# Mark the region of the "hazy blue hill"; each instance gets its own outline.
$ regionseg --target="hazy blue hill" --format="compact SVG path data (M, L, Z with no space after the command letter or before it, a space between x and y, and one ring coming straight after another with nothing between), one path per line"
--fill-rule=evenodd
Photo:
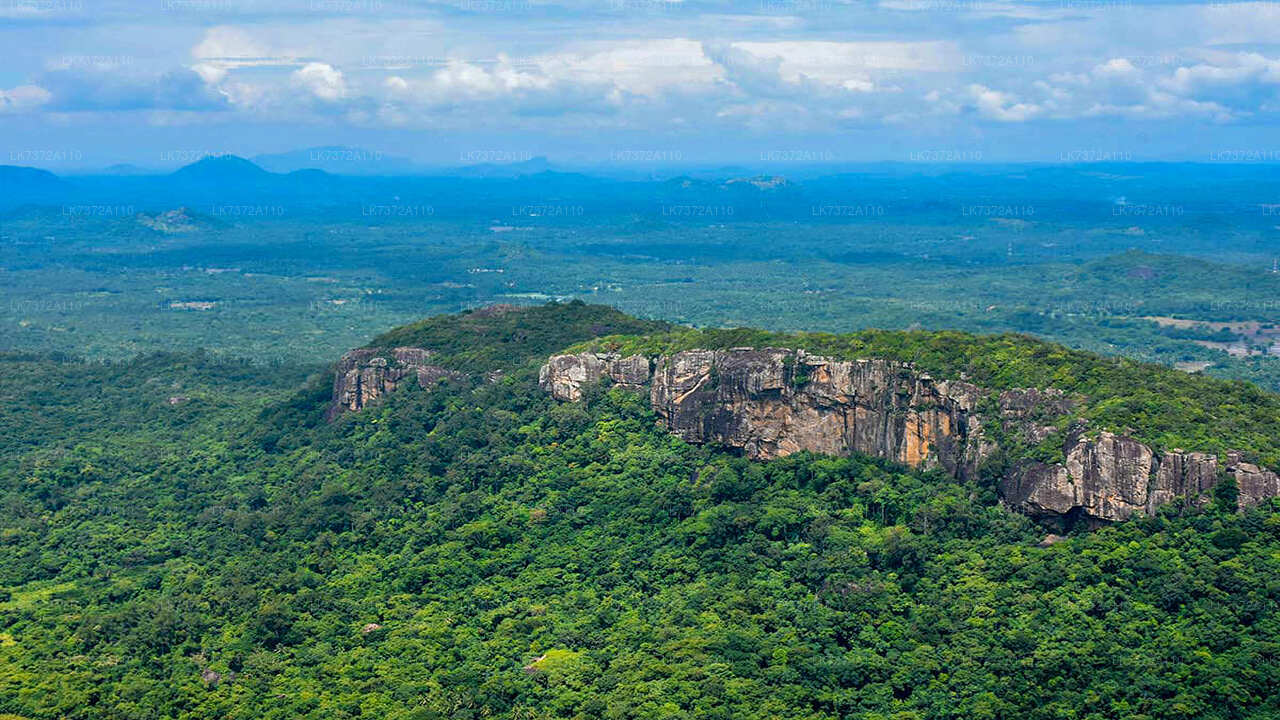
M268 177L272 174L247 159L231 155L207 157L178 169L170 175L172 179L185 182L233 182L249 180L260 181Z
M0 207L17 207L25 204L51 202L68 195L74 190L74 186L48 171L36 168L22 166L0 165Z
M349 146L322 146L284 152L258 155L251 158L254 163L270 172L285 173L308 169L314 169L340 175L400 175L421 173L424 169L406 157L369 149Z
M525 161L510 163L482 163L463 166L454 170L448 171L444 174L476 178L514 178L548 172L554 168L546 157L535 157Z
M66 187L66 183L53 173L42 169L24 166L0 165L0 181L6 189L20 185L27 186L58 188Z
M978 166L898 163L852 168L832 167L827 175L745 172L710 175L693 171L668 179L625 179L619 176L568 172L541 158L510 164L481 164L417 175L368 173L362 165L317 155L328 163L326 167L302 167L279 173L237 156L208 157L166 175L122 173L77 176L72 183L32 168L10 170L2 205L89 203L131 205L151 211L183 205L281 205L291 217L367 218L369 205L392 208L375 216L383 223L424 216L420 210L429 206L431 218L535 218L537 223L568 223L642 217L680 224L721 224L731 220L780 220L832 224L867 223L954 226L966 232L1016 224L1029 229L1149 232L1153 229L1216 235L1235 230L1271 232L1280 182L1270 166L1113 163ZM358 153L357 149L319 148L309 152ZM1072 243L1094 243L1097 238L1074 236ZM272 167L286 168L290 164L273 157ZM539 205L558 206L554 212L540 212ZM1126 249L1111 239L1106 250Z

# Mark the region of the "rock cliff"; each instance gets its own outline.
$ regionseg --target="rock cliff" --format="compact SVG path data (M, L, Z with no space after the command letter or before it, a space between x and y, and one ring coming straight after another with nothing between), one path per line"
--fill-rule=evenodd
M837 455L857 452L888 458L915 467L940 467L958 476L972 476L992 446L983 437L976 407L984 392L972 384L958 381L938 381L903 364L881 359L844 361L787 349L736 348L727 350L691 350L655 358L599 353L552 356L540 372L540 385L559 400L578 401L585 385L607 378L620 385L639 389L648 383L651 404L666 427L690 443L714 443L736 448L755 459L772 459L802 450ZM1040 405L1040 399L1018 396L1024 415Z
M725 351L693 350L658 358L650 389L651 405L671 430L689 442L729 445L754 458L774 458L803 450L836 455L858 452L888 458L916 467L941 467L958 475L973 475L983 455L980 427L974 411L980 396L976 387L962 382L936 381L901 364L880 360L838 361L800 351L740 348Z
M429 387L441 379L459 374L430 363L432 352L424 348L398 347L389 349L363 348L348 352L341 358L335 370L332 400L328 413L330 420L345 411L358 411L372 401L394 390L408 380L416 380L421 387Z
M650 380L650 364L647 358L637 355L624 358L614 353L581 353L581 354L552 356L546 365L541 368L539 378L540 386L558 400L575 401L581 400L583 386L596 383L608 376L615 384L640 388Z
M1079 401L1055 389L1015 389L996 393L963 381L935 379L905 363L879 359L839 360L781 348L735 348L727 350L690 350L653 358L602 353L553 356L541 369L540 385L558 400L580 401L585 386L605 379L637 390L648 384L651 405L665 427L690 443L713 443L741 450L748 457L767 460L803 450L834 455L861 453L893 460L915 468L941 468L956 477L976 477L982 462L996 450L995 437L1017 437L1034 446L1057 434L1061 421L1075 410ZM1006 504L1034 516L1056 520L1079 519L1092 523L1122 520L1180 499L1192 505L1203 505L1221 476L1235 478L1243 507L1280 494L1280 477L1230 452L1221 464L1216 455L1176 450L1159 451L1134 439L1104 431L1088 437L1082 422L1064 437L1063 463L1051 464L1026 459L1014 462L998 483Z
M1000 493L1007 503L1034 516L1064 518L1076 516L1089 520L1112 521L1126 519L1138 513L1151 514L1160 506L1179 501L1191 506L1203 506L1209 502L1211 489L1224 477L1233 477L1239 489L1239 504L1243 509L1280 494L1280 476L1269 470L1244 461L1239 453L1228 453L1221 463L1217 455L1177 450L1159 451L1135 439L1101 431L1096 438L1089 439L1078 433L1068 437L1064 447L1065 462L1054 464L1025 460L1018 463L999 483Z

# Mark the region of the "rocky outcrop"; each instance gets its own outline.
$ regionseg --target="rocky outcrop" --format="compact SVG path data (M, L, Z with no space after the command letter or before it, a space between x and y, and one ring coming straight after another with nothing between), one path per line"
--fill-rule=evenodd
M1219 458L1213 454L1175 450L1160 452L1134 439L1102 431L1092 440L1077 432L1067 439L1065 463L1020 462L1000 483L999 490L1006 503L1036 517L1059 519L1078 517L1090 522L1124 520L1136 514L1153 514L1158 507L1179 501L1193 507L1205 506L1210 501L1210 492L1224 476L1233 477L1239 489L1239 506L1245 508L1280 495L1280 478L1274 472L1243 461L1239 453L1228 453L1220 470Z
M1153 513L1156 508L1181 499L1194 507L1208 503L1209 491L1219 482L1219 466L1217 455L1197 452L1186 452L1176 449L1156 454L1157 465L1154 480L1143 508L1146 513Z
M1239 452L1228 452L1225 473L1234 479L1239 489L1239 501L1242 508L1255 505L1269 498L1280 496L1280 476L1268 469L1244 461Z
M188 213L187 207L179 208L152 214L140 213L135 217L138 223L155 231L167 234L185 233L194 232L201 229L198 223Z
M559 400L580 401L586 386L607 377L617 384L638 389L648 383L651 405L665 427L688 442L717 444L738 449L751 458L770 459L801 451L838 455L860 453L893 460L918 469L940 468L957 477L973 477L996 448L994 437L1015 437L1037 446L1058 434L1061 422L1075 410L1078 400L1056 389L1016 389L995 393L963 381L935 379L908 364L882 359L837 360L796 350L773 348L735 348L727 350L689 350L655 358L598 353L553 356L541 370L540 385ZM1179 500L1193 506L1205 505L1221 476L1235 478L1242 508L1280 495L1280 479L1275 472L1244 461L1239 453L1228 453L1221 464L1217 455L1177 450L1161 451L1130 437L1109 432L1087 434L1081 422L1065 435L1060 464L1026 460L1015 462L999 482L1000 495L1009 506L1043 519L1100 523L1122 520Z
M688 442L720 444L738 448L751 458L775 458L803 450L835 455L857 452L892 459L914 467L941 467L960 476L973 475L984 454L979 423L974 411L981 394L977 387L963 382L937 381L900 363L883 360L841 361L793 350L740 348L721 351L691 350L658 359L650 391L652 406L670 429Z
M1070 439L1064 463L1053 465L1028 460L1020 463L1000 482L1000 493L1007 503L1033 515L1065 517L1074 514L1089 518L1112 520L1127 518L1136 511L1146 509L1151 501L1151 481L1158 464L1155 455L1149 447L1130 438L1103 432L1094 441L1079 437Z
M574 355L554 355L540 370L539 382L541 387L559 400L576 401L581 400L583 386L596 383L607 377L616 384L636 388L644 386L650 380L650 364L646 357L638 355L623 357L615 353L582 353Z
M444 378L460 375L430 362L432 351L422 348L398 347L394 348L362 348L348 352L341 358L335 370L332 400L328 414L330 419L346 411L356 411L408 381L416 380L419 386L427 388Z

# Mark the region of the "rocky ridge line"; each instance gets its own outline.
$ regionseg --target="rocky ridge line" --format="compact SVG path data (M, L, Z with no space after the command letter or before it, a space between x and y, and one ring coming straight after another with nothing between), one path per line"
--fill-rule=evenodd
M727 350L689 350L653 358L612 353L584 353L552 356L540 371L540 386L558 400L581 401L585 387L605 379L639 390L648 384L651 405L666 428L688 442L717 444L738 449L750 458L769 459L804 450L831 455L868 454L922 469L939 468L958 478L976 477L980 466L997 448L989 428L1013 432L1035 445L1058 431L1053 422L1071 413L1077 403L1060 391L1049 389L1009 389L995 397L996 417L985 417L979 406L993 392L966 382L935 379L908 364L883 359L837 360L796 350L773 348L734 348ZM1030 460L1018 461L998 484L1006 504L1036 517L1059 520L1082 519L1090 523L1118 521L1182 498L1195 506L1208 502L1209 492L1224 476L1236 479L1242 508L1280 494L1280 478L1272 471L1244 461L1240 453L1228 453L1220 467L1217 455L1176 450L1158 451L1130 437L1104 432L1090 438L1079 423L1068 433L1063 445L1064 462L1051 464Z

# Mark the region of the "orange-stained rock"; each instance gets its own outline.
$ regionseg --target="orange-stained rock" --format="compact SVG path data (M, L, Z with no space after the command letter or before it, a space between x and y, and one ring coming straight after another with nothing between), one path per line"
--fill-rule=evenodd
M620 384L639 388L648 381L651 405L665 427L688 442L717 444L737 449L754 459L771 459L802 451L841 456L859 453L892 460L915 468L940 468L957 477L976 477L980 463L997 448L983 430L989 425L1034 445L1053 437L1078 401L1055 389L1016 389L995 393L963 381L935 379L906 363L877 358L838 360L783 348L733 348L726 350L694 349L652 359L592 353L553 356L542 369L541 385L559 399L580 400L584 385L608 377ZM1228 453L1220 473L1218 456L1177 450L1161 452L1135 439L1105 431L1088 438L1080 423L1063 439L1063 463L1048 464L1030 459L1016 460L999 483L1000 495L1009 506L1040 518L1079 518L1089 523L1118 521L1178 500L1194 506L1205 504L1220 475L1233 476L1239 487L1242 508L1280 495L1280 475L1244 461L1238 453ZM983 417L978 409L983 398L995 397L993 417Z
M839 456L859 452L887 458L915 467L942 467L959 474L974 473L983 451L969 436L973 410L981 395L976 388L964 382L937 382L901 363L879 359L843 361L791 350L740 348L720 351L691 350L658 359L650 391L651 405L671 430L689 442L712 442L742 449L751 458L774 458L802 450Z

